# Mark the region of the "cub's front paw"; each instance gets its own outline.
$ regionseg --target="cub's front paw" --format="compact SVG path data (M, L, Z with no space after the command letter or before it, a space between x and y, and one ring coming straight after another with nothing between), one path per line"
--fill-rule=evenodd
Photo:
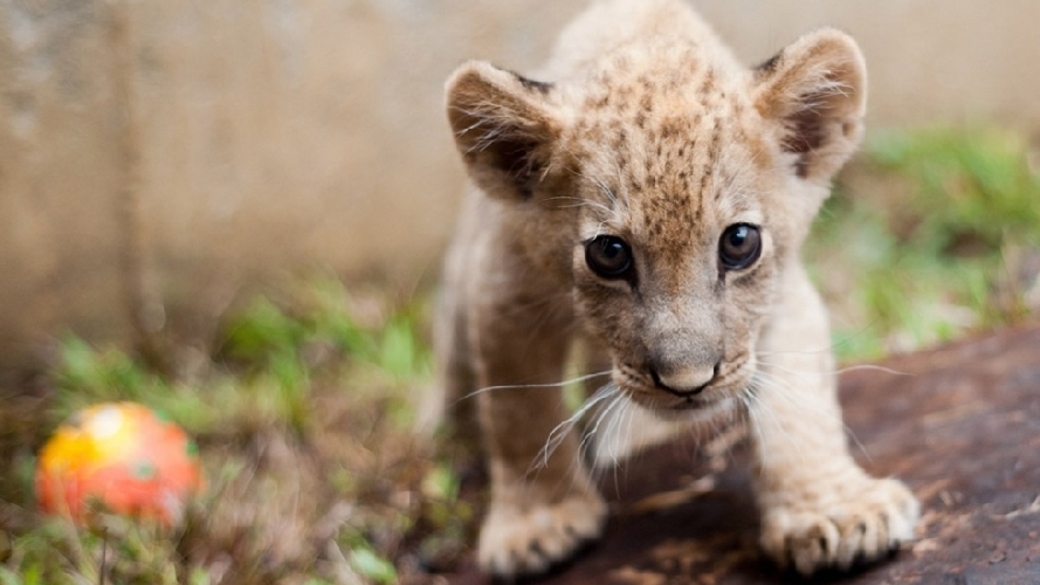
M478 555L482 569L496 576L508 578L545 572L555 563L568 559L585 543L600 536L607 514L607 506L598 493L590 492L572 496L552 504L535 503L522 507L511 504L493 504L481 530Z
M847 569L856 561L875 561L887 555L902 543L913 539L919 512L919 504L907 487L897 480L864 478L858 485L837 490L833 493L799 501L787 495L782 503L765 509L763 514L761 544L765 551L783 568L792 565L801 574L808 575L825 568Z

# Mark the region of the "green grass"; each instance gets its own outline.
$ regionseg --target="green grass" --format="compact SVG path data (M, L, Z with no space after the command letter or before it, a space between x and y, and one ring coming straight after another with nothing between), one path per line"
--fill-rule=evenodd
M0 546L0 585L98 583L102 572L107 583L209 583L226 568L219 583L333 583L350 577L360 582L391 583L399 579L396 563L418 567L420 552L433 556L459 550L470 535L472 504L459 500L454 468L438 460L430 444L411 434L416 389L431 384L425 309L423 302L394 303L382 298L359 303L334 278L313 280L253 300L229 315L209 366L203 374L168 380L144 367L139 360L115 348L94 348L70 334L60 344L61 360L48 377L49 395L45 410L37 411L36 431L19 440L33 444L0 461L6 479L0 483L0 535L10 535L9 551ZM200 446L209 489L189 507L185 524L171 530L100 513L100 527L78 528L62 518L44 518L33 511L32 480L36 448L63 418L86 405L113 400L134 400L166 413L196 438Z
M269 584L392 583L421 571L422 566L451 569L472 543L482 501L461 474L467 470L437 453L429 440L411 434L417 395L432 383L427 303L347 290L336 278L318 278L268 291L228 312L209 356L169 378L157 374L133 356L113 347L94 347L71 335L60 341L60 360L33 392L0 394L0 585L108 583ZM845 360L874 359L890 351L915 348L1028 318L1030 279L1021 277L1028 257L1040 258L1040 179L1031 167L1029 143L1013 132L985 128L876 135L844 176L823 211L805 253L833 315L835 348ZM36 451L63 418L86 405L109 400L133 400L163 411L198 441L209 487L188 509L185 523L171 530L104 514L93 528L78 528L63 520L36 513L32 488Z
M905 133L882 133L869 141L859 162L850 168L822 212L807 248L807 257L823 293L833 310L835 325L834 343L840 357L848 360L873 359L890 352L911 350L962 336L969 332L1016 323L1030 314L1024 295L1031 283L1019 274L1023 259L1036 254L1040 240L1040 177L1030 165L1030 146L1019 134L994 128L942 129Z

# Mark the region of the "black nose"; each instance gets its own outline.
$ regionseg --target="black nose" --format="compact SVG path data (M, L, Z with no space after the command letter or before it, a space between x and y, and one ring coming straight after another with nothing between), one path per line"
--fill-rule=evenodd
M651 365L649 368L650 374L655 386L672 394L681 397L689 397L699 394L717 378L719 373L721 362L716 362L710 370L693 366L679 368L659 374L658 368Z

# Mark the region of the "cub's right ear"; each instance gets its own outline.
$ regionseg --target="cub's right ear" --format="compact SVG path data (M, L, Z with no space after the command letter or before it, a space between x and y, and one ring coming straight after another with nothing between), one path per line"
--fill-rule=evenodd
M839 30L824 28L801 37L755 70L753 99L759 112L779 129L781 148L791 156L797 176L809 180L826 183L853 153L863 133L863 120L866 103L866 69L860 49L852 38Z
M552 85L526 79L512 72L497 68L485 62L471 61L458 68L447 82L447 112L457 145L471 177L482 190L492 196L512 198L528 198L548 169L552 155L552 145L560 133L561 124L550 101Z

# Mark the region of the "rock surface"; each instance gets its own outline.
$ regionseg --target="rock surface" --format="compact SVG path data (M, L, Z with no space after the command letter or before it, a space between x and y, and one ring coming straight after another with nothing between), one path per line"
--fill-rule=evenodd
M596 583L644 585L673 584L734 585L796 583L1008 585L1040 584L1040 328L1024 328L964 342L927 352L891 358L880 367L852 368L840 377L841 397L856 459L874 475L902 477L922 501L923 511L917 540L904 546L889 562L862 568L849 575L826 575L807 581L779 571L760 556L756 546L757 516L751 498L745 454L739 449L724 458L707 457L692 444L679 442L649 451L605 478L603 488L612 501L612 515L605 538L575 562L538 582L558 585ZM486 579L474 570L448 578L453 583L485 583Z

